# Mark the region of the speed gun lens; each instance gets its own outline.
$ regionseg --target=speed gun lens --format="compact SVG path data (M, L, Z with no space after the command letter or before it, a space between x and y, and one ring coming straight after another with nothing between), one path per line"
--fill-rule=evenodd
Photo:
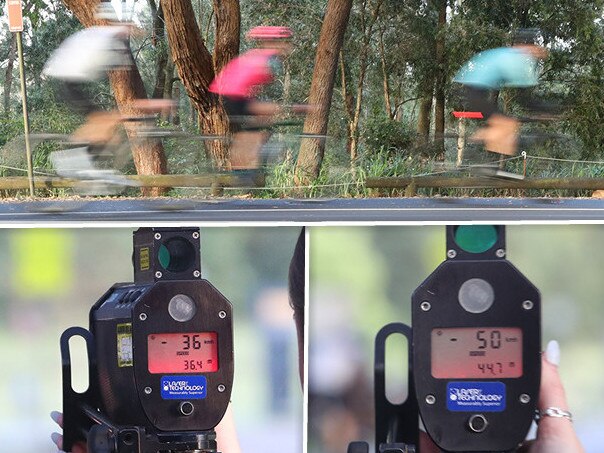
M173 237L164 242L160 247L158 253L158 260L160 265L166 270L172 272L182 272L192 267L195 261L195 250L193 245L185 239L181 237Z

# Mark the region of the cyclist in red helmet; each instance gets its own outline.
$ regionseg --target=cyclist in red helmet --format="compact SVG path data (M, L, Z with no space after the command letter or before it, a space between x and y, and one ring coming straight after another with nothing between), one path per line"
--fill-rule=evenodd
M231 60L215 78L209 87L209 91L220 96L230 121L236 132L230 148L231 166L232 170L248 170L258 168L260 150L271 134L267 129L275 115L285 111L285 107L275 103L260 101L257 97L262 88L273 82L281 71L281 62L292 50L291 40L292 32L289 27L277 26L258 26L250 30L246 35L247 39L257 41L257 47ZM307 106L294 106L292 110L300 112L306 111Z

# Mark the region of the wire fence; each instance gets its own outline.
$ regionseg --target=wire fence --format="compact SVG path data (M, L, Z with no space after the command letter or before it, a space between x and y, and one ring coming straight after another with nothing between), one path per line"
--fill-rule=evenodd
M179 157L180 161L172 168L178 172L157 177L132 175L126 177L138 182L134 185L142 187L158 187L182 190L211 190L213 195L225 193L230 194L241 192L263 197L296 195L308 197L319 196L365 196L370 194L366 191L376 187L372 183L381 176L365 168L363 161L336 169L330 168L312 183L302 184L295 178L297 153L303 134L276 133L264 150L268 155L267 163L260 171L264 177L261 184L249 179L238 180L234 175L227 172L218 172L207 166L196 170L190 166L190 158ZM422 178L451 176L451 178L468 179L475 170L487 166L509 167L523 177L534 179L571 178L587 179L591 176L598 185L597 177L604 177L604 161L553 157L531 154L524 151L515 156L503 157L482 151L482 156L490 156L490 162L480 161L474 164L470 158L459 164L428 160L421 165L405 167L405 161L396 164L403 170L393 175L389 175L391 179ZM0 175L0 190L25 190L29 181L26 177L11 176L15 173L27 174L25 165L20 166L7 159L6 145L0 155ZM70 182L56 176L48 166L47 160L42 160L34 169L34 184L39 188L51 189L56 186L62 188L70 187ZM582 187L591 190L594 185L575 182L568 188ZM172 138L169 133L161 139L169 138L189 140L189 135L177 134ZM484 187L504 187L501 183L485 182ZM388 165L385 161L381 168L388 175ZM14 152L15 143L10 144L9 151ZM331 149L342 148L342 144L338 143ZM463 187L462 183L456 182L453 187ZM532 187L537 187L539 183L533 182ZM517 183L509 188L518 188ZM57 139L53 135L46 139ZM402 183L395 187L404 187ZM326 140L330 137L320 136ZM429 183L425 179L422 184Z

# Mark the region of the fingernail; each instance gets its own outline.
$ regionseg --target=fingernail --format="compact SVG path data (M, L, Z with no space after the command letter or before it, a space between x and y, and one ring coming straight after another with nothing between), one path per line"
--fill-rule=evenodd
M60 413L57 411L52 411L50 414L51 419L56 423L59 423Z
M58 444L59 440L61 439L61 435L59 433L55 432L53 432L52 434L51 432L51 437L52 441L56 444Z
M547 345L545 353L546 360L553 365L559 366L560 362L560 350L559 343L555 340L551 340Z

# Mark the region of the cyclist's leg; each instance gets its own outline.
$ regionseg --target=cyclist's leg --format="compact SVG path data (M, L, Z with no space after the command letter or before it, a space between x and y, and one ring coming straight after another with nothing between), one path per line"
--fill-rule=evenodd
M259 168L260 164L260 151L270 136L268 128L268 119L260 115L252 115L249 108L249 103L254 101L247 99L223 97L223 104L231 122L236 131L229 149L231 168L234 170L253 170Z
M517 154L519 128L520 124L518 120L501 114L495 114L490 117L487 123L487 127L479 130L473 135L472 139L483 141L485 147L488 151L511 156Z
M119 112L113 111L95 111L86 116L86 122L72 133L72 139L79 142L86 142L98 146L103 146L113 138L117 127L121 119Z
M73 111L86 116L86 120L71 136L73 141L93 144L101 147L111 139L120 120L120 114L115 111L104 111L96 104L92 100L85 90L85 83L81 82L67 81L62 81L60 87L59 95L70 107Z
M57 174L67 178L82 179L96 179L100 173L104 178L107 171L98 169L100 159L104 156L106 145L114 135L116 126L120 120L118 112L106 112L93 102L86 92L84 82L62 81L59 87L59 96L72 110L86 116L86 122L70 135L70 141L74 142L74 147L53 152L50 157Z
M234 135L230 148L231 169L236 170L247 170L260 168L260 152L270 135L269 131L263 130L242 130Z
M483 117L487 122L487 126L478 130L471 138L474 140L484 142L485 148L489 151L501 154L510 155L516 154L517 150L518 134L520 123L514 118L504 115L498 110L496 101L491 96L489 90L472 87L466 87L466 98L469 110L483 113Z

